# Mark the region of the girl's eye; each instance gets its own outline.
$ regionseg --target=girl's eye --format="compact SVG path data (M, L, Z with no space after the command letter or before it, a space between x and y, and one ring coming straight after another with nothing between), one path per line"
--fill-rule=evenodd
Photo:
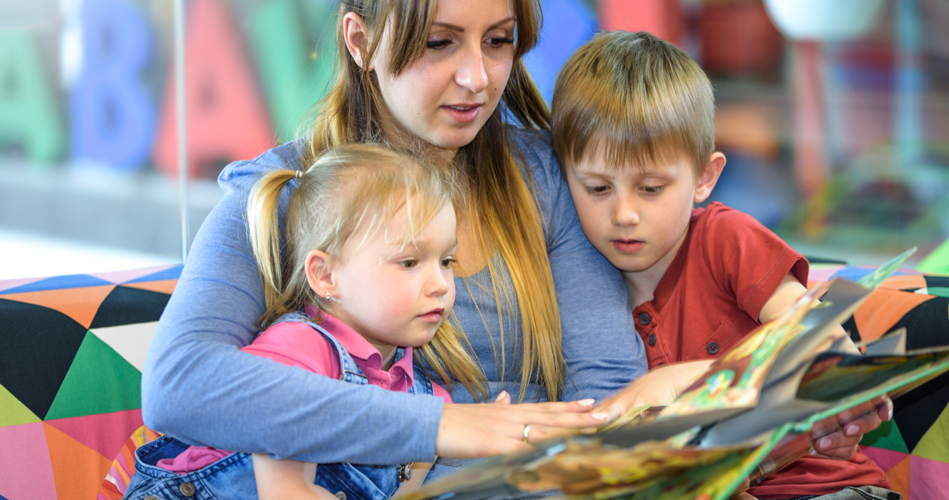
M452 42L447 39L439 39L437 40L429 40L425 46L429 49L440 50L446 48Z
M590 194L594 194L596 195L603 194L609 191L610 187L607 185L598 185L594 186L587 186L586 189Z
M414 259L408 259L400 261L397 263L404 268L409 269L413 269L417 267L418 265L418 261Z
M448 258L443 259L441 263L442 267L447 268L445 269L451 268L452 265L458 261L456 259L452 257L448 257Z
M493 48L500 48L505 45L514 43L514 39L507 37L493 37L488 39L487 40L487 44Z
M646 195L657 195L661 193L663 189L663 186L643 186L640 188Z

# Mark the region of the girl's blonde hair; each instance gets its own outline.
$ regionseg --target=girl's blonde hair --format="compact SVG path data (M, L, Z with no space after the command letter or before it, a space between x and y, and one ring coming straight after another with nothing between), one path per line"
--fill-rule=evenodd
M291 169L269 171L253 187L248 199L248 220L250 241L263 282L267 308L261 319L261 327L265 328L287 312L302 310L307 303L318 309L317 322L327 310L327 300L312 290L308 283L305 268L307 256L314 249L321 250L332 258L338 258L344 245L354 237L363 243L379 231L383 231L395 215L405 208L409 228L402 244L412 244L412 239L425 225L458 196L458 188L451 171L415 161L405 155L376 145L352 144L327 151L303 173ZM424 360L449 387L452 380L462 383L471 393L487 394L486 380L480 367L469 353L471 348L453 314L437 331L430 343L415 349L416 360ZM298 178L298 187L290 196L284 219L285 239L281 239L278 212L280 196L286 184Z
M513 0L516 29L512 70L498 107L471 143L459 150L453 165L462 173L466 196L459 205L484 256L499 251L503 262L491 258L488 267L499 315L503 307L519 308L522 332L520 343L523 352L520 370L521 400L532 380L544 386L549 400L559 399L564 383L564 366L561 342L561 324L540 213L532 192L533 183L521 157L516 163L507 139L504 115L512 116L524 127L549 129L549 109L523 63L522 56L537 43L541 21L540 0ZM379 107L384 105L375 74L360 67L349 55L343 37L342 19L346 12L354 12L364 20L370 32L364 63L368 65L376 55L386 25L400 27L391 35L392 45L386 69L395 76L423 54L437 7L437 0L341 0L337 30L338 74L335 83L317 107L307 152L308 160L318 157L325 151L345 144L383 140ZM494 346L499 362L501 380L505 380L504 319L500 316L501 350ZM513 286L511 291L502 278L505 264Z

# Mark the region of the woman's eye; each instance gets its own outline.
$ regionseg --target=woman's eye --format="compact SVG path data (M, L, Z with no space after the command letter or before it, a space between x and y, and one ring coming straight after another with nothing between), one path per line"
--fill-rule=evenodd
M663 186L644 186L640 188L642 192L648 195L656 195L661 193L663 189Z
M399 261L399 265L403 267L403 268L410 269L416 268L418 265L418 261L414 259L409 259L405 260Z
M429 49L439 50L447 47L451 42L450 40L446 39L440 39L436 40L429 40L425 46Z
M494 48L500 48L505 45L514 43L514 39L507 37L492 37L487 40L488 45Z

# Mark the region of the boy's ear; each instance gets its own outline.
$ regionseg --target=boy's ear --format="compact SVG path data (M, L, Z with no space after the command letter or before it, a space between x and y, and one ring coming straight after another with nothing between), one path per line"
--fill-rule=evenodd
M363 19L357 14L353 12L347 12L343 19L343 37L348 51L353 59L359 67L364 68L364 58L368 49L369 41L369 30ZM367 68L367 71L372 71L372 68Z
M696 187L694 197L694 202L699 203L704 202L710 195L720 177L723 169L726 163L726 159L723 153L716 151L711 155L699 177Z
M334 296L336 285L332 270L332 259L325 252L318 250L312 250L307 256L305 262L305 271L308 283L310 287L317 295L322 297L329 293Z

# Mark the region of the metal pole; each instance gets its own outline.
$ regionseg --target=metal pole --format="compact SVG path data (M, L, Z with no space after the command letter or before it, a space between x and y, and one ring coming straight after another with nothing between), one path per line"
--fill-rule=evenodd
M176 95L179 180L179 205L182 245L182 263L187 259L189 243L189 230L188 217L189 197L188 184L189 172L187 155L186 128L185 82L184 45L184 0L174 0L174 23L175 27L174 38L175 47Z

